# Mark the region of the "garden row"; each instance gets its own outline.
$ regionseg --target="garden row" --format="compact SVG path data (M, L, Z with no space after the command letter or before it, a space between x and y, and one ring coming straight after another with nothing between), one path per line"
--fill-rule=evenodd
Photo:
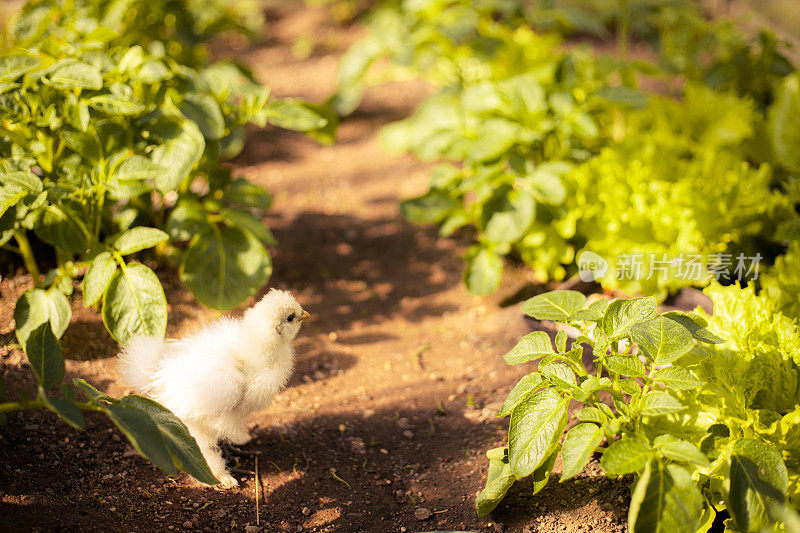
M508 445L490 451L488 483L476 502L479 515L492 511L516 479L533 475L535 492L545 486L559 452L563 463L562 481L576 476L594 453L602 453L601 465L609 476L636 475L628 523L631 531L707 531L720 518L731 531L800 530L800 518L790 510L800 505L800 315L796 296L800 285L800 256L797 177L800 170L800 75L783 55L784 45L766 30L751 39L726 21L706 19L697 3L616 1L581 4L550 2L535 4L434 0L383 3L370 14L370 34L347 52L340 71L340 90L332 102L345 114L358 105L363 85L398 77L421 77L441 88L410 117L385 128L381 135L387 147L441 163L433 169L429 192L401 204L404 216L415 223L438 224L444 237L466 226L474 230L475 242L466 253L465 286L475 294L491 293L501 284L503 257L511 255L533 269L542 281L589 274L606 288L647 297L590 303L579 292L563 291L537 296L522 305L531 317L564 324L553 345L544 332L529 333L505 358L511 365L538 360L538 369L523 378L511 392L498 416L511 416ZM706 287L715 314L657 313L657 301L684 286ZM573 42L606 37L616 29L617 55L603 55ZM584 349L591 353L595 375L584 365ZM583 408L570 417L570 402L582 402Z
M76 403L73 389L64 383L64 357L57 341L72 321L68 298L79 287L85 306L99 306L106 329L121 344L140 334L164 337L167 323L167 304L161 282L149 265L177 263L181 280L200 302L216 309L231 309L256 293L267 281L273 268L267 246L277 243L261 219L272 198L265 189L234 176L223 163L243 150L246 124L269 125L306 132L323 141L331 141L338 121L325 108L300 101L270 98L270 90L258 83L244 65L223 61L208 64L206 42L226 30L248 34L260 30L261 11L249 2L193 1L31 0L9 26L0 58L0 244L3 253L20 256L35 286L21 295L15 306L16 336L39 382L38 396L0 404L0 424L7 410L46 407L77 428L85 425L81 410L104 411L142 454L167 471L185 470L206 483L215 481L183 423L157 404L135 395L115 400L76 380L88 400ZM6 388L0 385L0 403Z

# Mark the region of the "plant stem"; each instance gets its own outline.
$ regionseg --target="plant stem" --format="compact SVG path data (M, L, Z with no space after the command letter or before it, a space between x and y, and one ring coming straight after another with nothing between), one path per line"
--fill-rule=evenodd
M22 257L27 270L32 277L36 287L39 287L41 282L41 275L29 241L26 234L25 230L19 228L14 231L14 236L19 248L20 254Z
M45 403L41 399L37 399L26 402L12 402L0 403L0 412L5 412L38 408L42 408L46 407Z

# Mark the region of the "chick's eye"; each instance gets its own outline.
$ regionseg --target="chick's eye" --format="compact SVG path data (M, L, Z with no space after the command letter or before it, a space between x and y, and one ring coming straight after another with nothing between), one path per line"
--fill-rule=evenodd
M291 323L292 322L293 322L295 318L295 314L293 313L287 317L287 321Z

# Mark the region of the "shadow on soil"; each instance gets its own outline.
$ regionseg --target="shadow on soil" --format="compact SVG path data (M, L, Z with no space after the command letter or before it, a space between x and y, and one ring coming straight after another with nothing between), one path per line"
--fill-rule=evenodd
M516 531L549 513L579 508L593 501L609 512L615 522L625 522L616 500L627 497L626 485L608 480L579 478L560 485L554 478L542 492L532 498L529 481L518 482L492 516L480 520L474 513L474 494L483 487L487 461L482 452L498 441L498 427L468 420L459 412L442 413L433 406L415 409L379 411L367 417L360 413L313 416L294 424L256 428L246 450L260 450L259 466L260 524L264 531L297 531L299 526L311 531L393 531L404 525L411 530L446 529L484 530L488 521L506 525L506 531ZM8 425L37 426L32 431L8 431L9 437L0 451L0 491L4 495L0 509L0 530L16 530L20 527L51 529L79 527L83 530L159 530L193 521L192 528L215 530L255 523L255 478L246 474L237 489L222 491L199 487L185 476L176 481L137 457L126 457L123 453L128 446L104 418L90 415L88 431L76 432L47 413L27 413L13 416ZM433 512L424 522L413 515L421 506ZM254 457L242 459L239 468L254 470ZM76 523L76 516L86 516L86 522Z

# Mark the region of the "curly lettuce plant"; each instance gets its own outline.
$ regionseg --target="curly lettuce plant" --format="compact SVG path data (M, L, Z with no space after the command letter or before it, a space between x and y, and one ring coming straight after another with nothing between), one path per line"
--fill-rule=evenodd
M797 353L797 323L742 300L741 289L721 288L708 291L713 300L723 308L708 320L699 314L674 311L658 314L655 297L608 301L600 298L587 307L585 295L572 291L557 291L537 296L523 303L523 311L531 317L570 325L579 334L571 344L563 328L555 337L555 347L546 331L528 333L504 358L510 365L538 361L537 370L524 377L509 394L498 416L510 416L508 445L488 451L490 466L488 480L475 505L482 516L496 507L515 480L532 475L536 493L545 486L560 452L563 465L560 482L576 477L595 453L601 453L600 465L607 476L635 475L628 521L629 531L708 531L718 513L727 509L729 526L736 531L757 531L792 518L787 506L796 506L798 469L795 438L800 432ZM570 402L577 401L581 408L571 415Z

